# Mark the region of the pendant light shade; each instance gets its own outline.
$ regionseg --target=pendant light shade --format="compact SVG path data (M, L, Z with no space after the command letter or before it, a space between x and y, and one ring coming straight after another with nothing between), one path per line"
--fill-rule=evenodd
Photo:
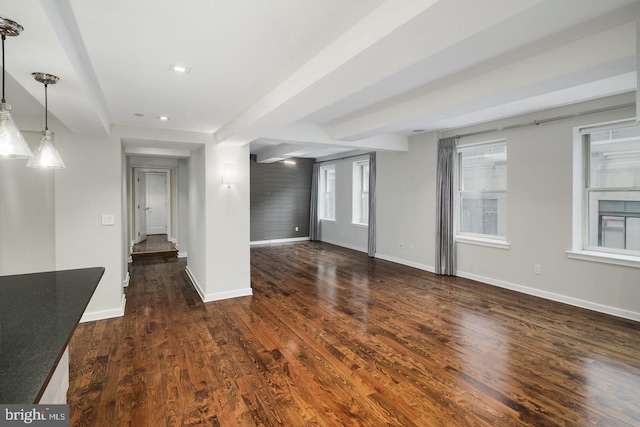
M59 78L53 75L44 73L31 73L36 80L44 84L45 92L45 129L42 133L43 137L40 144L33 157L29 159L26 166L36 168L61 169L66 167L61 157L54 144L54 133L48 130L48 103L47 88L49 84L54 84L58 82Z
M2 43L2 99L0 105L0 157L20 159L28 158L33 155L24 138L15 124L10 112L11 106L5 101L5 72L6 68L5 64L4 43L7 36L18 36L24 28L12 20L0 17L0 31Z
M0 156L6 158L25 159L31 157L33 154L21 133L15 124L10 112L11 106L6 103L0 103Z
M42 131L43 137L40 144L33 157L30 158L26 166L36 168L61 169L65 168L65 165L59 153L54 145L54 133L47 130Z

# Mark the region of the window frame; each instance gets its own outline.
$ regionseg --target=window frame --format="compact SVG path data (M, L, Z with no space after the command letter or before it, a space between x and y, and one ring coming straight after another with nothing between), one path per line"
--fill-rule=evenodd
M574 127L573 144L573 207L572 250L566 251L568 258L596 262L640 268L640 255L634 251L618 250L611 248L591 245L589 241L589 196L591 192L598 191L612 192L629 191L640 191L640 188L636 190L630 190L626 187L618 188L590 188L591 156L589 135L600 131L640 126L633 117L632 118L578 127Z
M352 174L353 178L352 183L352 224L354 225L368 227L368 214L369 192L368 188L369 184L369 175L370 171L367 172L365 181L364 173L365 167L368 168L370 163L369 160L359 160L352 163ZM363 194L367 193L366 206L364 204ZM365 211L367 214L367 218L363 220ZM367 188L365 192L365 184Z
M614 254L640 257L640 252L623 249L622 250L603 246L595 246L591 244L589 230L592 225L590 208L589 204L591 194L597 192L601 193L640 192L640 188L634 187L591 187L591 146L590 135L594 133L610 129L613 130L631 127L640 127L635 121L632 123L623 123L618 126L592 127L581 129L582 142L583 146L583 183L581 191L583 192L583 207L582 214L583 218L582 225L582 249L589 251L604 252ZM600 228L600 223L597 227Z
M319 167L319 175L320 173L319 181L320 181L318 197L319 197L318 204L319 208L318 217L320 221L330 221L335 222L336 218L335 219L336 214L335 210L336 190L335 180L336 178L336 169L335 165L328 165ZM326 215L327 206L326 202L328 193L333 195L333 216L331 217ZM327 173L329 170L333 171L334 179L334 185L333 192L327 191L327 179L328 181Z
M463 153L480 148L497 147L504 147L508 165L508 148L506 139L496 139L498 140L485 141L461 145L457 147L458 165L457 177L455 225L456 242L490 247L502 249L510 249L510 244L507 239L507 218L506 218L508 206L508 180L504 189L478 190L464 190L463 185L464 184L463 157ZM464 194L491 194L493 193L504 194L505 198L504 218L505 224L504 223L505 230L504 235L499 235L465 232L462 231L462 198Z

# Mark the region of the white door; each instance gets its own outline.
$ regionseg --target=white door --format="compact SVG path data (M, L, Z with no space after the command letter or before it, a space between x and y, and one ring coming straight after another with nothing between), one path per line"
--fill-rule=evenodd
M146 218L147 218L146 181L146 173L139 173L136 169L136 176L137 184L136 188L137 194L137 219L138 243L139 243L147 239L147 223Z
M167 234L167 178L165 173L146 173L146 197L147 201L146 206L146 232L148 235L153 234Z

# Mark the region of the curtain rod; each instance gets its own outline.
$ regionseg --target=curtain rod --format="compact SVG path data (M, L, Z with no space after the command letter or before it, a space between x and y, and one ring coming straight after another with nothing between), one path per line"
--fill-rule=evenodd
M544 119L521 123L495 128L463 134L454 135L453 137L460 138L468 137L483 134L529 126L538 125L545 123L577 117L604 112L617 110L635 106L635 103L628 103L622 105L591 110L579 113L570 114Z
M343 157L339 158L331 159L321 161L317 161L314 163L322 163L334 161L343 160L351 158L365 156L371 154L371 152L367 152L360 154L356 154Z

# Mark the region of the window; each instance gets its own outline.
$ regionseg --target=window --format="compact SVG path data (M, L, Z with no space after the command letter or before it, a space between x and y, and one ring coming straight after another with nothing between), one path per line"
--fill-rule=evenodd
M458 234L473 237L486 238L494 240L506 240L506 208L507 186L507 155L506 142L502 141L497 143L481 144L459 148L459 173Z
M352 204L352 224L368 225L369 209L369 161L359 161L353 163L353 181Z
M581 131L583 135L585 171L583 211L583 249L629 255L640 255L640 126L621 126L612 128L588 129Z
M319 217L323 220L335 220L335 166L322 166L320 169L320 187L319 196L320 198L319 203L320 207L319 212L320 213Z

